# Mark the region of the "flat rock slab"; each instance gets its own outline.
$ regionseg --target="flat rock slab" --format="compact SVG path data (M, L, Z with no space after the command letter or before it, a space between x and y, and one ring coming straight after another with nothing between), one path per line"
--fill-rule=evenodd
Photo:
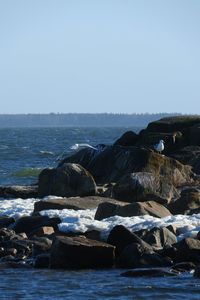
M37 197L38 195L38 187L37 185L31 186L20 186L14 185L16 186L0 186L0 197L7 198L20 198L24 199Z
M99 204L106 202L108 202L117 205L123 206L129 204L125 202L123 202L109 198L94 196L90 196L86 197L74 197L58 199L54 199L42 200L34 203L34 213L44 210L55 209L61 210L64 209L72 209L77 210L92 209L97 208Z
M99 268L112 267L114 263L115 253L115 247L106 243L88 239L82 236L76 237L69 237L61 236L56 238L52 247L50 255L50 268L71 269Z

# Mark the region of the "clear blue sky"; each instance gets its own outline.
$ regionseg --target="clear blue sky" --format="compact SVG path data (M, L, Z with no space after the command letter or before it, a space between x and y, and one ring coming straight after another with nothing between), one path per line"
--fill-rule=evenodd
M194 0L25 0L0 0L0 113L8 113L91 112L137 113L176 112L200 114L200 0Z

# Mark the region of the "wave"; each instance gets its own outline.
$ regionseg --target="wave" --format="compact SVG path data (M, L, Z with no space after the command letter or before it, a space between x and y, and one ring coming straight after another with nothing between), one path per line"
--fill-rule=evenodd
M12 176L17 177L37 177L41 171L43 169L41 168L27 168L23 169L16 171L12 173Z
M46 156L50 156L54 155L54 152L44 150L40 150L42 151L39 151L40 155Z

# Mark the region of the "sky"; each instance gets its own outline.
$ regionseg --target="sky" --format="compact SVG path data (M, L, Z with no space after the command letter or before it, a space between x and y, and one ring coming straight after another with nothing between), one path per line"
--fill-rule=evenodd
M200 0L0 0L0 114L7 113L85 113L147 113L174 112L200 115Z

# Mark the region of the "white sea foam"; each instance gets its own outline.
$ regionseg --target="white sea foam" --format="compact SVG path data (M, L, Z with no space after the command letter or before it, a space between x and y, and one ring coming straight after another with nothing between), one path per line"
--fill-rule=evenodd
M26 199L16 198L18 199L13 199L5 200L7 199L0 200L0 216L5 215L13 217L17 219L18 218L25 215L30 215L33 211L34 207L34 203L39 200L32 198Z
M80 210L78 211L65 209L61 211L59 210L50 210L42 211L41 214L51 216L49 217L57 216L61 219L61 223L59 226L60 231L65 232L81 232L83 233L87 231L94 230L100 231L102 233L102 237L106 238L109 233L114 226L119 225L123 225L127 228L133 232L142 229L157 227L164 227L173 224L178 228L178 232L180 233L179 238L181 239L187 236L195 237L200 229L200 214L196 214L191 216L183 215L179 215L162 218L157 218L147 215L143 216L125 217L115 216L105 219L101 221L94 220L96 210Z
M45 210L39 213L50 217L58 216L61 220L59 227L60 231L65 232L78 232L83 233L87 231L96 230L101 232L103 238L106 238L113 227L117 225L123 225L133 232L142 229L157 227L162 227L167 226L173 224L177 227L179 236L178 237L179 240L185 237L195 237L200 230L200 214L188 215L180 215L170 216L163 218L157 218L147 215L143 216L125 217L115 216L99 221L94 219L95 215L96 209L77 210L69 209L65 209L61 210ZM41 200L32 198L28 199L19 199L5 200L0 200L0 215L6 215L18 218L24 215L30 215L33 211L35 202ZM60 199L61 197L50 196L43 198L44 201L57 198Z

